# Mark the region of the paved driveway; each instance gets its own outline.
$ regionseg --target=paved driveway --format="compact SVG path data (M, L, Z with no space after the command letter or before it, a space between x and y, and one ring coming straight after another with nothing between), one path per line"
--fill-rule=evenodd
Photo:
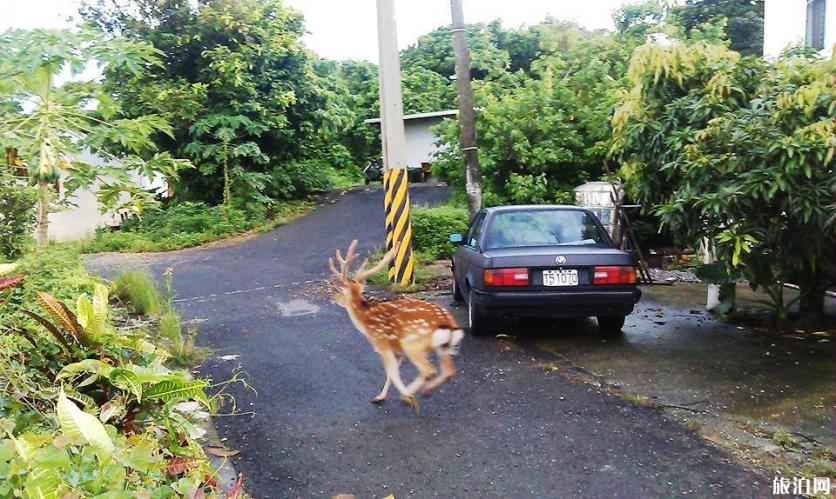
M338 197L297 222L239 245L181 252L151 257L95 257L90 265L112 271L116 266L146 264L158 275L166 265L175 264L175 285L182 314L199 322L201 342L215 349L200 371L221 382L240 364L256 392L233 388L239 415L216 418L216 426L230 448L243 450L233 463L245 476L246 489L256 497L328 497L337 493L353 493L361 497L380 498L392 493L397 497L667 497L685 495L728 497L768 496L768 481L739 467L725 454L651 408L633 405L590 384L572 381L571 368L551 354L532 347L512 347L497 339L466 337L459 360L460 376L430 399L422 399L423 416L416 417L394 397L383 407L368 403L383 383L383 371L375 354L351 324L344 311L329 303L321 282L327 275L326 258L357 237L366 251L383 238L382 193L378 190L365 190ZM412 188L414 203L439 203L449 194L441 187ZM539 368L545 361L558 364L559 373Z

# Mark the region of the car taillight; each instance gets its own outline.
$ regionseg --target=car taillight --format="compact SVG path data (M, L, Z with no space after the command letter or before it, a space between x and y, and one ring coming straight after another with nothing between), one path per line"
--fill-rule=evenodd
M593 284L597 285L614 284L636 284L636 269L632 266L599 266L594 268Z
M524 286L528 286L530 283L528 269L524 268L508 268L506 269L489 269L484 271L484 282L486 286L497 287Z

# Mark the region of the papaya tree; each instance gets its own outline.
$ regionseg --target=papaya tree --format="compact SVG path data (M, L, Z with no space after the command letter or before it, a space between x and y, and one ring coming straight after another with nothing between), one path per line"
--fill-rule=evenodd
M105 208L120 209L128 208L138 212L154 201L152 193L135 186L131 172L147 177L159 174L173 178L187 163L173 159L168 153L159 153L150 138L153 133L171 133L164 119L151 115L125 119L113 97L96 78L79 80L81 71L95 66L98 72L116 67L139 74L146 66L155 64L160 53L149 45L117 38L107 38L92 31L48 30L39 29L30 31L14 30L0 35L0 66L8 72L0 91L0 99L8 110L0 120L0 144L15 148L19 157L29 168L32 183L38 186L37 244L42 247L48 240L48 217L51 207L51 191L63 171L69 177L63 186L65 201L77 189L99 185L98 195ZM104 160L103 166L81 160L85 150Z
M773 64L754 57L744 58L725 47L701 42L667 46L645 45L634 54L629 72L630 87L613 117L614 137L613 153L622 163L621 172L630 194L684 241L696 245L705 238L714 244L726 277L742 274L754 289L763 289L771 298L779 320L786 318L791 303L784 300L783 283L794 282L800 286L800 313L806 316L822 314L825 291L834 273L834 233L836 226L836 177L833 161L836 139L833 120L836 109L832 60L820 60L814 53L802 50L790 51Z

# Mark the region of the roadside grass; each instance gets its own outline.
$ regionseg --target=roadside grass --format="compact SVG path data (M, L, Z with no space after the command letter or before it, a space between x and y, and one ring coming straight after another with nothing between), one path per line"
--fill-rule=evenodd
M118 276L114 282L114 293L123 303L127 305L136 313L147 316L155 316L161 311L161 299L160 294L152 277L145 272L134 270L130 270L122 273Z
M436 261L423 253L416 250L413 253L415 261L414 274L415 280L414 284L407 286L390 283L388 277L388 269L384 269L369 278L369 282L377 287L384 288L397 293L413 293L427 290L432 282L444 277L444 275L437 267L432 265ZM383 257L383 252L378 252L369 259L372 261L376 261Z
M238 210L227 210L219 206L210 206L204 203L180 203L163 210L159 210L148 213L141 219L132 219L127 221L116 231L100 229L94 235L74 244L81 253L122 252L159 252L175 250L197 246L251 232L265 232L286 224L307 214L315 207L311 200L296 200L282 203L271 209L262 209L252 212L246 212Z

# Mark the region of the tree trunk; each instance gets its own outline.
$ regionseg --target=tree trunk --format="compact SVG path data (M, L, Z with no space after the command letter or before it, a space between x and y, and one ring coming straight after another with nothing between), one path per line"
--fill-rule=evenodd
M802 279L799 284L800 291L799 306L799 314L801 319L806 319L820 317L824 314L824 304L827 287L827 281L823 279L813 279Z
M39 200L37 224L36 235L36 242L38 247L45 247L48 243L48 225L49 203L49 184L43 180L39 180Z

